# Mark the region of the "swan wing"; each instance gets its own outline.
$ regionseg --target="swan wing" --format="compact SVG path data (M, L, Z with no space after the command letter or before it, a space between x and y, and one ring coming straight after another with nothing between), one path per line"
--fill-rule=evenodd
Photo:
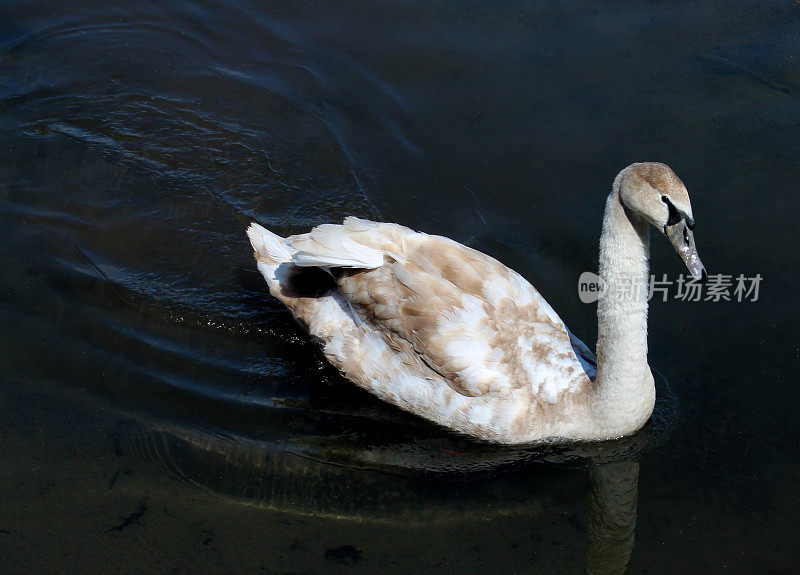
M491 257L447 238L415 232L402 226L348 218L343 225L322 225L307 234L286 238L293 251L292 262L298 266L319 266L329 269L337 282L339 291L361 320L374 327L388 345L404 354L410 347L426 366L437 373L457 392L466 396L485 396L510 394L520 390L529 390L539 402L556 403L564 394L585 387L589 378L573 347L572 339L563 322L533 286L518 274Z

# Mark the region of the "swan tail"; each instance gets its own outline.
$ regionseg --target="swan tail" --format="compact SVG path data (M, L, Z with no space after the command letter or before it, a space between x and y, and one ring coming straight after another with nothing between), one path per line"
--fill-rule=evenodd
M285 239L255 223L251 223L246 232L254 251L258 271L263 275L271 293L286 305L290 306L290 299L286 294L290 289L292 283L291 279L297 268L291 263L295 251L287 243Z
M297 262L299 251L291 245L294 240L305 236L281 237L252 222L246 231L253 249L258 269L265 279L271 294L286 306L308 331L322 342L326 355L330 354L336 366L335 349L343 343L344 332L350 332L356 328L359 321L355 313L338 291L333 277L322 263L332 261L324 258L319 266L303 265ZM303 262L309 261L301 258Z
M285 241L285 239L273 233L256 223L251 223L246 232L255 253L256 260L260 263L262 262L269 265L279 265L282 263L291 261L294 250Z

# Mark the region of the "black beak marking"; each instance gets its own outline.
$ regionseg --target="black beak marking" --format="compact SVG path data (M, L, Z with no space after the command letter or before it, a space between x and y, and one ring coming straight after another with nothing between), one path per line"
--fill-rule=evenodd
M685 220L688 228L693 231L695 227L695 221L683 211L679 210L675 207L667 196L662 195L661 200L668 206L668 217L667 226L671 226L679 223L682 219Z

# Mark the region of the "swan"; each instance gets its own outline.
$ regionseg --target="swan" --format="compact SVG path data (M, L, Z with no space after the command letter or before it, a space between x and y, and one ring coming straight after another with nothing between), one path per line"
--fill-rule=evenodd
M647 362L647 288L649 277L649 237L651 224L668 238L695 279L706 278L693 238L694 221L687 188L666 164L649 162L632 164L618 173L606 202L600 242L599 274L604 290L598 302L597 356L572 334L539 292L525 278L491 257L444 237L416 232L404 226L349 217L341 224L322 224L303 234L283 238L252 222L247 231L258 268L274 297L281 301L320 343L326 358L351 381L385 401L461 433L495 443L516 444L542 441L603 440L630 435L647 423L655 403L654 379Z

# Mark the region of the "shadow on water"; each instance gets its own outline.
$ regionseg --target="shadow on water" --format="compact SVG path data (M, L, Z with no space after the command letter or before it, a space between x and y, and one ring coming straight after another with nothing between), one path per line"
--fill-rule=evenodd
M588 542L587 570L594 574L617 574L626 572L634 546L640 458L667 439L677 412L677 403L662 375L656 374L659 397L653 417L643 429L631 437L602 442L508 447L479 442L435 428L413 417L398 429L396 420L387 422L394 432L381 434L372 421L368 432L344 431L326 435L322 427L314 433L288 438L233 431L207 421L197 422L153 418L153 412L134 414L123 408L112 408L120 422L116 436L119 450L131 454L134 465L149 468L152 473L206 492L231 505L243 505L299 516L326 517L347 522L437 526L441 528L512 516L535 519L553 496L551 485L565 469L582 470L587 486ZM504 473L512 470L523 471L522 481L517 473ZM524 472L539 465L534 474Z

